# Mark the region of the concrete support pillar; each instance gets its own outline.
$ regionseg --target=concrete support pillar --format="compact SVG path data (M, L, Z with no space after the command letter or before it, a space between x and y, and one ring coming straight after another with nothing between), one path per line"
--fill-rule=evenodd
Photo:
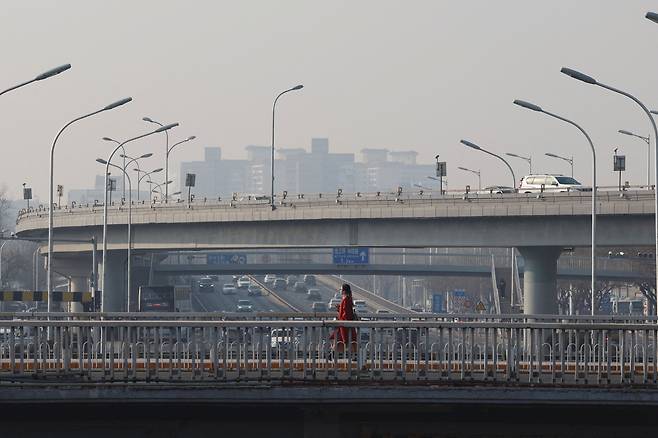
M563 248L559 247L519 247L518 249L524 259L524 314L558 314L557 291L556 279L557 277L557 261Z
M126 286L126 264L125 253L115 252L109 252L106 257L107 261L107 266L101 266L106 272L105 279L108 284L102 285L102 307L105 312L119 312L126 311L127 307Z
M90 292L89 282L89 278L85 276L71 276L69 282L69 291L74 292ZM69 306L70 312L83 312L84 310L82 303L72 302Z

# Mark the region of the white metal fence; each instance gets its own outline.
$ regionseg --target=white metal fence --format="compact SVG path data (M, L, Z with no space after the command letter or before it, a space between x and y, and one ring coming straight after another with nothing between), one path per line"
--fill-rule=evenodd
M419 319L404 315L397 320L337 321L324 319L248 320L140 319L119 315L102 320L87 317L78 320L54 314L52 319L0 320L0 380L16 380L37 378L73 381L280 381L329 381L336 380L404 382L415 381L530 383L565 385L637 385L655 387L658 379L657 354L658 326L655 321L578 319L562 320L546 317L543 322L511 317L487 318L460 321L460 317L444 315ZM340 325L346 328L347 340L336 342L336 330Z

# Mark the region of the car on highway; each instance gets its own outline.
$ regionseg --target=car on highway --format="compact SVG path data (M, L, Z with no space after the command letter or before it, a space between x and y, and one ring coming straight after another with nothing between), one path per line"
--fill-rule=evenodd
M215 287L212 278L209 276L205 276L200 279L198 283L198 290L201 292L214 292Z
M223 285L222 289L222 293L225 295L232 295L236 293L236 288L234 284L230 283L227 283Z
M500 194L515 193L516 191L514 187L495 185L489 186L479 190L475 193L482 195L491 194Z
M276 278L276 275L272 274L268 274L264 277L264 281L265 285L269 285L273 283Z
M314 286L317 284L315 275L314 275L309 274L304 276L304 283L308 286Z
M560 175L538 174L534 175L529 175L522 177L519 192L524 193L538 193L542 191L542 185L544 191L560 192L577 191L591 191L591 189L583 187L581 183L575 179L571 177Z
M240 289L248 289L248 288L251 283L251 282L250 278L246 276L243 276L239 278L237 282L237 287Z
M292 289L297 281L298 281L298 277L294 275L289 275L286 280L287 285L287 289L288 288Z
M328 310L327 304L323 302L313 302L311 308L313 312L327 312Z
M389 310L385 309L377 309L375 313L379 315L382 314L390 314L391 312Z
M321 294L319 289L313 288L308 289L308 290L306 298L309 300L317 300L322 298Z
M272 284L272 288L276 290L284 290L287 288L287 284L285 279L281 278L276 278Z
M367 313L367 306L365 300L354 300L354 310L358 313Z
M248 296L258 296L262 295L262 291L261 287L255 284L249 284L247 292Z
M333 298L329 301L328 306L330 310L335 310L340 304L341 300L336 298Z
M294 291L297 292L302 293L306 293L307 291L306 283L299 281L295 283L294 287Z
M253 306L250 300L242 299L238 300L237 307L237 312L252 312L253 310Z

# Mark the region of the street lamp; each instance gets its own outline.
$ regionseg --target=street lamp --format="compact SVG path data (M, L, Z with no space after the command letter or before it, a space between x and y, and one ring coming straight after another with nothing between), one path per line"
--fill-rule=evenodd
M145 172L138 168L135 168L134 171L138 172L138 182L137 186L138 200L139 202L139 198L140 184L141 180L151 174L160 172L164 169L162 168L158 168L150 172ZM140 178L139 174L141 173L145 173ZM151 190L151 187L149 187L149 194Z
M573 169L573 165L574 161L573 162L573 157L569 158L560 156L552 153L545 153L546 156L554 158L560 159L569 163L571 167L571 175L572 179L574 175Z
M142 120L146 122L155 124L161 127L165 126L162 123L152 119L148 117L143 117ZM168 133L165 129L166 144L165 149L166 157L168 156L169 148L169 140ZM165 180L168 180L168 161L166 158L165 163Z
M132 157L125 154L121 154L120 157L123 158L124 162L123 168L124 178L127 176L127 171L130 164L134 163L138 166L136 167L141 170L139 162L140 159L144 159L153 156L153 153L147 153L137 157ZM139 200L139 192L138 194L138 202ZM126 148L121 147L124 149ZM139 172L138 177L139 179Z
M647 145L647 186L649 189L650 185L650 136L645 137L626 130L618 130L619 133L626 135L635 137L643 140Z
M103 290L101 307L101 311L104 311L107 300L108 292L106 287L107 271L107 231L108 209L108 192L107 188L108 182L109 166L113 157L118 150L128 143L145 137L154 134L164 132L179 125L177 123L173 123L161 127L155 130L126 140L118 145L113 151L106 162L105 176L105 183L103 211L103 238L102 261L103 270L102 275L102 286Z
M491 155L499 159L504 162L510 171L513 179L513 183L512 188L516 191L516 180L514 172L512 168L506 160L500 156L496 154L486 150L475 144L469 141L463 139L459 142L466 146L483 152L487 154Z
M632 100L642 108L649 118L654 132L654 144L658 139L658 129L654 120L650 112L644 104L634 96L626 92L605 84L598 82L593 78L575 70L567 68L562 68L561 72L571 77L592 85L596 85L608 90L622 95ZM658 254L658 196L655 196L655 222L656 254ZM658 183L658 153L654 153L656 161L654 164L654 181ZM647 14L647 18L655 22L653 15ZM658 281L656 282L656 295L658 298ZM658 267L658 257L656 257L656 267ZM656 313L658 316L658 303L656 306ZM656 268L656 275L658 279L658 270Z
M544 110L539 106L520 100L515 100L514 104L530 110L542 113L567 123L577 128L586 138L590 146L592 153L592 185L591 208L591 312L593 316L595 312L595 290L596 270L595 272L596 262L595 254L596 246L596 198L597 194L596 169L596 152L592 141L590 137L584 129L574 122L561 116L552 113ZM549 156L565 159L554 154L545 153ZM571 163L573 167L573 159Z
M275 176L274 172L275 162L275 114L276 104L279 98L283 95L289 92L299 90L303 88L303 85L300 84L284 91L278 94L274 101L272 111L272 133L271 156L271 209L274 210L275 209L274 198L274 186Z
M167 149L166 158L166 164L165 168L168 169L168 165L169 155L172 150L178 145L195 139L197 137L195 136L191 136L187 138L176 143L169 148ZM165 203L169 202L168 201L168 188L165 188ZM165 180L168 180L168 172L166 172L165 175Z
M96 161L101 164L109 165L118 169L123 172L125 178L127 178L129 187L128 197L128 236L127 243L128 241L127 256L127 312L131 311L130 301L131 297L131 258L132 236L131 230L132 220L132 190L131 179L127 173L126 169L111 163L101 158L97 158ZM104 188L107 192L107 187Z
M40 81L51 77L59 74L71 68L71 64L65 64L47 71L39 75L32 79L27 81L11 87L0 92L0 96L6 93L34 82Z
M645 18L646 18L654 22L654 23L658 23L658 14L653 12L647 12L645 16Z
M51 147L50 154L50 171L49 194L49 200L48 235L48 249L47 272L47 284L48 312L52 311L52 277L53 239L53 202L54 168L54 153L57 141L66 128L76 122L103 112L108 111L123 105L131 101L132 97L127 97L106 106L100 109L76 118L72 120L62 127L56 136Z
M122 198L125 202L126 197L125 192L126 175L124 171L122 178ZM103 137L102 140L115 143L120 146L121 142L111 138L107 137ZM125 149L122 145L123 154L120 156L123 157L123 166L122 166L125 170L126 164L125 153Z
M481 171L479 170L473 170L468 168L462 167L458 167L458 169L472 173L477 175L478 179L478 190L481 190Z
M513 157L521 159L525 161L529 164L529 174L532 174L532 158L530 157L521 156L513 153L506 153L507 156Z

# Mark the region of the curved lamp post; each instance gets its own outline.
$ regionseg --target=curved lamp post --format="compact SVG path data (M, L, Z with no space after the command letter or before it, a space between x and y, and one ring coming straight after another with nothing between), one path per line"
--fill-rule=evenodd
M590 137L584 129L574 122L561 116L552 113L544 110L540 107L531 103L516 99L513 103L524 108L539 112L567 123L577 128L586 138L590 146L592 153L592 185L591 208L591 314L595 315L595 302L596 260L595 256L596 244L596 199L597 193L596 170L596 154L594 146ZM548 155L553 156L554 154Z
M103 214L103 237L102 260L102 265L103 269L102 276L102 294L101 311L103 312L107 301L108 293L106 289L107 269L107 231L108 209L108 192L107 188L108 184L108 179L109 167L112 159L116 152L126 144L133 141L158 133L164 132L179 125L177 123L173 123L161 127L155 130L126 140L118 145L113 151L106 162L105 176L105 182Z
M165 126L160 122L155 120L148 117L143 117L142 120L146 122L155 124L161 127ZM164 131L166 139L165 151L166 155L168 155L169 147L169 138L167 130ZM168 163L166 159L165 162L165 180L168 180Z
M163 198L163 194L164 196L165 192L163 192L162 187L163 186L167 187L169 184L173 183L173 179L166 182L160 183L151 180L147 180L148 184L155 185L158 189L159 190L153 189L152 188L151 193L160 193L161 197L161 201Z
M272 111L272 126L271 159L271 209L274 210L275 209L274 198L274 186L275 176L274 172L275 164L275 114L276 104L279 98L285 94L292 91L296 91L302 89L303 85L300 84L286 90L278 94L274 101Z
M516 191L516 180L514 172L512 168L506 160L500 156L496 154L484 149L477 145L467 140L460 140L460 142L466 146L483 152L487 154L491 155L503 161L510 171L513 179L513 183L512 188Z
M626 130L618 130L618 133L638 138L644 141L647 145L647 188L651 187L650 186L650 136L645 137Z
M128 194L129 195L128 202L128 233L127 264L127 311L130 312L131 310L130 300L131 296L131 258L132 236L131 230L132 220L132 187L130 178L125 169L110 162L109 165L120 170L128 180L129 189ZM108 163L106 160L99 158L95 159L98 163L107 165Z
M123 105L131 101L132 97L127 97L102 108L74 119L63 126L56 136L51 147L50 154L50 171L49 194L48 239L47 281L48 312L52 311L52 267L53 249L52 245L53 241L53 190L54 160L54 153L57 141L66 128L76 122L103 112L108 111ZM106 183L107 185L107 176Z
M195 136L191 136L174 144L169 148L167 149L166 158L166 164L165 168L168 169L168 165L169 155L172 150L177 146L181 144L195 139L197 137ZM165 203L169 202L168 201L168 190L166 187L165 192ZM165 175L165 179L167 182L168 178L168 173L166 170Z
M529 174L532 174L532 158L519 155L512 153L507 153L504 155L521 159L525 161L529 164Z
M139 194L139 188L141 180L150 175L156 173L158 173L164 170L163 168L158 168L150 172L146 172L141 170L142 169L136 168L138 169L132 169L137 172L138 172L138 187L137 189ZM143 173L144 174L140 177L139 178L139 173ZM149 192L150 193L152 189L152 187L149 187ZM152 184L151 182L147 180L150 184ZM149 199L150 198L150 194L149 195Z
M478 190L481 190L481 171L479 170L474 170L467 168L459 166L458 169L475 174L478 178Z
M65 64L47 71L39 75L32 79L27 81L11 87L0 92L0 96L6 93L34 82L40 81L51 77L59 74L71 68L71 64Z
M125 172L123 172L122 179L122 198L125 202L126 196L125 188L126 180L126 176ZM121 142L111 138L107 137L103 137L102 140L115 143L120 146ZM125 154L125 149L122 145L123 154L121 155L123 158L123 168L125 169L126 165Z
M571 168L571 175L572 179L574 175L573 169L573 165L574 161L573 162L573 157L569 158L560 156L559 155L548 152L544 154L549 157L556 158L565 161L570 164Z
M594 78L572 69L562 67L561 72L573 78L592 85L596 85L600 87L622 95L630 99L640 106L649 118L651 124L654 132L654 147L658 139L658 129L654 120L648 108L638 99L634 96L626 92L605 84L598 82ZM658 196L655 196L655 208L656 216L655 220L656 254L658 255ZM658 183L658 153L654 153L656 161L654 164L654 181ZM658 299L656 301L656 313L658 316ZM656 288L656 296L658 297L658 281L657 281ZM648 13L646 17L653 21L653 15L650 17ZM656 267L658 268L658 256L656 258ZM656 275L658 280L658 269L656 270Z
M127 176L127 171L130 164L134 163L138 166L136 167L141 170L141 168L139 162L140 159L144 159L153 156L153 153L147 153L137 157L132 157L125 154L121 154L120 157L123 158L125 164L123 165L124 176ZM139 200L139 192L138 194L138 202ZM138 179L139 177L139 172L138 174Z

